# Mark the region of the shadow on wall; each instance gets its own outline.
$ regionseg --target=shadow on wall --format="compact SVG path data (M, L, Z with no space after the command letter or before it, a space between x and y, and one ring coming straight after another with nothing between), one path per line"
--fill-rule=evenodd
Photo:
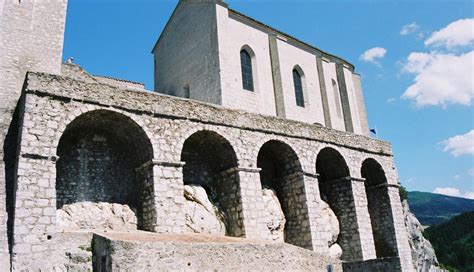
M181 161L185 163L183 170L183 177L184 185L199 185L205 189L209 199L222 213L224 217L223 220L226 227L226 235L238 237L244 236L242 208L239 183L240 181L237 169L238 164L236 154L230 143L223 137L215 132L202 130L195 133L188 138L184 143L181 155Z
M78 117L67 126L59 142L57 151L59 158L56 165L57 169L56 187L57 197L57 209L61 209L63 205L81 202L103 202L125 204L134 210L137 216L139 229L152 231L155 214L154 201L152 165L147 165L153 158L152 146L144 131L135 122L125 115L116 112L103 110L97 110L85 113Z

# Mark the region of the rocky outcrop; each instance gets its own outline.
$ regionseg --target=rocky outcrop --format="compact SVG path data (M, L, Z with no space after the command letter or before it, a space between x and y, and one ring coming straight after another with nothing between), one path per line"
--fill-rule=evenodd
M61 209L57 210L57 225L60 231L93 230L98 230L105 231L109 230L120 231L129 231L137 229L137 218L134 212L129 206L115 203L109 203L101 202L97 203L91 202L80 202L71 204L64 205Z
M284 242L284 229L286 221L284 213L275 191L269 188L264 188L262 191L264 206L268 216L267 215L266 225L270 233L270 236L273 241Z
M403 208L405 223L407 229L412 256L414 264L416 271L425 272L446 271L439 268L439 264L436 257L435 252L432 246L428 240L424 238L422 234L423 230L423 227L414 214L410 212L409 205L405 199L402 204Z
M218 207L218 205L211 203L205 190L203 187L196 185L184 185L185 208L186 228L188 232L195 233L213 234L216 235L224 236L226 231L223 214Z

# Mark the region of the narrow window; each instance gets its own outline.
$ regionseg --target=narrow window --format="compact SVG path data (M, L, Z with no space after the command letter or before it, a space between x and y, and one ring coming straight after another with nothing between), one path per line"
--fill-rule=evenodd
M303 91L302 80L300 73L295 69L293 69L293 76L295 92L296 102L297 106L304 107L305 107Z
M240 51L241 64L242 78L243 88L246 90L250 91L254 91L254 86L252 68L252 60L250 54L245 50Z
M334 96L336 107L337 116L340 118L342 118L342 114L341 99L338 87L336 82L333 78L332 80L332 84L334 95Z

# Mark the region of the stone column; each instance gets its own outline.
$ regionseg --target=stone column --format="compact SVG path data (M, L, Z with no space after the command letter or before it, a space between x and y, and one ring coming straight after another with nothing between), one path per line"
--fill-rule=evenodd
M243 220L242 219L243 227L243 237L253 239L269 239L269 231L266 226L265 220L267 216L267 213L264 206L262 190L260 179L260 168L246 168L240 167L235 170L238 172L240 183L241 212Z
M311 236L311 240L310 249L318 253L325 255L329 254L327 240L323 233L321 231L322 224L328 224L322 220L322 211L320 203L320 195L318 183L318 174L304 172L304 181L305 193L307 202L308 214L308 218Z
M14 226L12 256L12 269L15 271L26 270L35 271L39 270L46 271L52 271L55 263L52 259L56 254L55 250L56 246L56 191L55 186L56 174L55 157L46 157L34 154L23 154L19 157L17 176L16 197L14 211Z
M344 73L344 67L343 63L336 63L336 74L340 93L342 105L343 114L346 132L354 132L353 122L352 119L352 115L349 101L349 97L347 89L346 80Z
M399 194L399 185L388 184L387 187L388 194L392 211L393 217L393 226L397 242L398 254L401 263L402 271L414 271L413 262L411 251L408 239L408 235L406 227L404 221L404 216Z
M169 162L154 160L152 160L154 187L154 200L156 212L156 222L154 230L159 233L184 233L185 229L184 196L184 189L182 169L185 163L181 162Z
M332 125L330 113L328 101L326 86L324 73L322 61L322 56L318 55L320 56L316 56L317 69L320 89L322 102L323 112L324 114L325 126L332 129Z
M370 219L367 206L367 199L365 191L364 179L360 179L352 177L345 177L340 179L326 182L329 187L326 191L328 192L328 203L331 207L337 216L340 224L340 232L338 242L343 250L342 259L346 261L356 261L372 259L376 258Z

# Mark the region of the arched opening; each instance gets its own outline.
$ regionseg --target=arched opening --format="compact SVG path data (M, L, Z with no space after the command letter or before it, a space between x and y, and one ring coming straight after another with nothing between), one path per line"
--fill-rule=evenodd
M305 89L304 82L304 74L302 70L299 66L295 66L292 72L293 76L294 88L295 93L296 105L300 107L305 107L305 100L304 87Z
M253 91L255 90L255 86L254 88L255 83L254 72L256 72L255 61L255 55L249 46L243 46L240 52L241 68L242 83L243 87L244 90Z
M242 209L239 182L239 174L237 170L238 163L236 155L232 146L223 136L211 131L199 131L190 136L184 143L181 155L181 159L185 164L183 168L183 179L184 185L194 185L204 188L208 198L214 209L218 209L217 214L225 225L225 234L229 236L234 236L238 237L243 235ZM205 228L202 232L209 232ZM198 233L202 230L194 230Z
M367 196L369 213L371 221L376 253L377 258L396 256L397 254L395 232L393 225L393 218L388 191L388 188L386 187L387 181L384 170L380 164L373 159L369 158L363 162L361 170L361 175L365 180L365 185Z
M106 216L106 213L118 215L118 210L132 212L136 219L120 218L136 224L135 228L152 231L155 217L153 182L153 175L151 167L146 165L153 157L152 146L147 136L140 126L128 117L119 113L103 110L97 110L83 114L70 123L66 128L59 142L57 150L59 158L56 165L57 171L56 183L57 209L62 210L67 205L78 203L95 203L102 206L81 207L91 213L93 209L97 214L88 214L92 217L96 216L97 218L81 218L80 212L73 215L79 218L68 218L79 223L77 228L99 228L95 223L102 225L107 223L110 218L104 218L100 223L98 218ZM91 219L97 219L97 222L85 222Z
M341 258L344 260L350 260L354 259L353 251L358 239L357 230L357 220L355 208L354 199L351 183L349 169L344 159L340 153L334 149L330 148L324 148L318 154L316 162L316 171L319 175L318 180L321 199L326 202L335 214L339 222L340 230L336 243L342 248L342 254Z
M306 248L311 248L311 235L309 225L308 212L305 193L303 171L297 155L291 147L284 143L279 141L272 140L267 142L260 148L257 161L257 167L261 168L260 177L262 188L274 190L281 206L286 222L284 225L284 242Z

